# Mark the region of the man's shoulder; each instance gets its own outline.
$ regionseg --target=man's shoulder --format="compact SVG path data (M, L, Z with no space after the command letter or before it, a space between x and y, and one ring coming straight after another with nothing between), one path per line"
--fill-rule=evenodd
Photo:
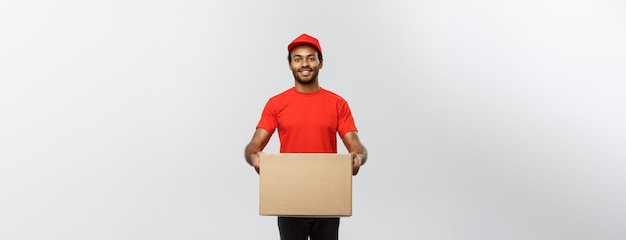
M287 89L279 93L274 95L275 96L270 97L270 99L275 99L283 97L286 97L290 95L295 91L294 88L290 88L288 89Z
M333 96L340 97L341 97L341 96L333 91L323 88L320 88L321 91Z
M334 92L324 88L319 89L329 97L334 98L341 101L345 101L345 99L340 95Z

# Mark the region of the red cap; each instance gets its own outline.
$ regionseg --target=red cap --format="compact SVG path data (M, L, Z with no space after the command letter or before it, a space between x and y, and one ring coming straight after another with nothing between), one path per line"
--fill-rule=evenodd
M301 35L292 41L288 46L288 50L289 52L294 48L297 46L302 45L308 45L312 46L316 48L320 54L322 53L321 48L319 41L315 38L309 35L305 34L301 34Z

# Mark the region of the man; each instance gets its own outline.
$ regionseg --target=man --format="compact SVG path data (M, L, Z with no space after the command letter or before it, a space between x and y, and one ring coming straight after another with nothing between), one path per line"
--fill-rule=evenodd
M245 149L245 159L259 173L262 169L259 154L265 147L274 131L278 129L281 153L337 153L337 133L340 136L346 148L353 156L352 174L356 176L361 166L367 161L367 150L360 141L351 111L346 101L338 95L320 87L318 79L319 70L323 67L322 49L317 39L307 34L302 34L291 42L288 46L288 59L289 67L293 73L295 86L269 99L264 108L255 132L250 142ZM281 240L305 240L309 237L313 240L338 240L339 218L302 218L278 217L278 224Z

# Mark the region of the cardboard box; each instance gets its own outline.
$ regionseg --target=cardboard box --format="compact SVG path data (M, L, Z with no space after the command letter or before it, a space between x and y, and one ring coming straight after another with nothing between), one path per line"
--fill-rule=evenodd
M308 154L290 153L272 154L262 153L260 157L261 166L260 171L260 215L269 216L322 217L347 217L352 215L352 162L350 154Z

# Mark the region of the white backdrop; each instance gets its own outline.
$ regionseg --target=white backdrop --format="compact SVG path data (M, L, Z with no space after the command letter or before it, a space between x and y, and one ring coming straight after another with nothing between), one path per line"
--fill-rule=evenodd
M243 160L243 149L251 137L266 99L294 85L286 60L288 42L303 32L320 38L326 63L320 74L321 86L342 95L351 105L361 137L370 152L370 160L354 179L354 216L342 220L340 232L342 239L408 239L483 240L626 239L626 70L626 3L618 0L444 1L128 1L2 1L0 14L0 239L279 239L275 218L258 216L258 176ZM278 152L277 135L265 151Z

